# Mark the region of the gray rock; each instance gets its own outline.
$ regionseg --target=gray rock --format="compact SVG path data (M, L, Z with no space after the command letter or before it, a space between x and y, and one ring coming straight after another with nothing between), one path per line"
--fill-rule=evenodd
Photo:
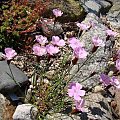
M100 12L105 13L109 10L112 5L111 3L104 0L96 0L96 2L102 6Z
M111 51L111 50L108 45L107 47L109 48L101 47L99 47L96 52L91 56L93 57L89 57L91 55L88 55L89 58L85 63L85 60L79 60L79 65L74 65L71 71L71 74L76 76L71 80L76 81L77 81L88 87L92 87L93 86L99 82L99 74L103 72L104 72L106 65L107 67L107 62L109 58ZM96 15L92 13L88 13L88 14L83 22L86 23L91 20L93 23L94 21L95 26L91 28L87 32L83 33L81 39L80 37L80 41L83 41L85 45L86 50L91 54L92 53L90 53L93 47L92 40L91 42L92 37L98 35L105 43L106 39L106 34L105 30L108 29L104 26ZM89 76L93 73L95 73L94 76L90 77ZM79 73L78 71L76 75L76 72L79 68ZM111 43L111 42L109 39L107 42L109 41ZM111 44L109 45L111 46ZM83 81L84 80L86 81Z
M3 91L8 91L9 93L9 89L11 91L16 90L14 89L17 85L13 79L12 74L13 74L15 80L22 85L28 81L28 79L26 75L19 69L14 65L10 64L10 69L11 67L12 75L9 68L9 67L7 63L7 61L0 61L0 91L5 92Z
M97 15L99 15L101 7L102 6L95 1L91 0L90 1L86 1L83 5L83 6L88 13L93 13Z
M109 12L107 16L108 23L110 24L112 28L119 30L120 30L120 1L113 4L113 5L109 11Z
M68 114L70 115L63 113L54 113L50 115L47 115L47 118L44 120L114 120L114 118L112 116L112 112L110 107L106 98L104 97L99 93L93 93L89 95L86 98L84 109L84 112L75 114Z
M109 9L112 5L111 3L104 0L88 0L84 1L86 0L81 0L81 2L86 11L86 12L91 13L95 13L93 14L99 15L100 13L105 14Z
M48 37L55 35L58 35L62 33L63 32L62 25L60 23L56 22L56 23L51 19L46 18L42 18L41 21L41 26L44 34Z
M38 111L36 107L30 104L21 104L23 105L18 105L13 115L13 120L37 120L37 117L36 119Z

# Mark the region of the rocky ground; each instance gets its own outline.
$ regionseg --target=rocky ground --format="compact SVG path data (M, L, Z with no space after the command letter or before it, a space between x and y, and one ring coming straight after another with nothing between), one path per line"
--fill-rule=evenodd
M105 41L105 31L108 27L117 32L120 33L120 0L82 0L78 1L72 0L66 0L66 2L61 0L63 3L56 5L59 7L66 12L68 19L64 16L62 17L66 20L60 19L63 29L65 29L75 32L75 29L73 23L71 29L69 26L72 22L80 19L83 23L87 23L90 20L95 23L95 27L90 28L90 30L84 33L80 39L85 42L85 46L89 52L93 46L90 41L92 37L97 34ZM33 73L32 66L33 65L29 63L36 58L31 59L31 55L21 55L17 56L14 60L10 66L12 74L8 66L6 61L4 61L0 56L0 93L1 91L0 98L0 120L36 120L37 109L32 106L33 105L27 104L22 104L22 102L19 98L20 94L24 96L23 94L19 92L19 88L16 88L16 83L10 80L13 74L15 78L20 84L23 91L27 88L23 86L29 86L29 80ZM110 89L112 96L106 95L100 86L96 86L92 93L90 92L86 98L85 108L85 112L77 114L73 114L57 113L51 115L47 115L46 119L55 120L115 120L120 119L120 91L118 90ZM92 73L95 72L94 76L90 77L88 81L82 83L86 86L91 87L98 83L99 75L104 68L107 68L112 59L114 51L120 49L120 34L116 38L112 38L106 42L106 48L100 48L96 54L86 63L78 73L72 80L76 81L81 82L80 80L86 77ZM75 65L71 70L71 74L75 74L79 66ZM75 7L79 14L76 14ZM79 7L78 3L84 7ZM46 32L43 28L43 32L46 33ZM69 10L65 11L67 7ZM68 23L64 24L67 20ZM64 4L68 4L65 7ZM108 73L111 71L108 69ZM52 75L50 73L48 77ZM71 19L74 21L69 21ZM60 32L62 31L60 28ZM81 61L78 62L81 63ZM56 0L55 3L56 4Z

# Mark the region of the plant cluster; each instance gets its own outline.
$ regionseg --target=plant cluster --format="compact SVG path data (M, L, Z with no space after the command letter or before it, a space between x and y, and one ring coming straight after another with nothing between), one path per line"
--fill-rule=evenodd
M37 56L36 57L36 61L34 63L34 72L32 78L30 87L31 93L31 97L29 101L30 102L35 105L36 105L39 111L39 119L44 118L46 114L48 114L50 110L52 111L59 112L65 109L70 101L71 105L71 106L75 104L75 109L78 111L84 111L85 96L88 91L86 91L82 85L83 81L87 80L86 78L80 83L72 81L71 80L75 75L70 76L70 71L73 66L78 63L78 60L83 60L84 62L83 63L77 72L79 72L80 68L88 61L90 56L96 53L98 49L98 47L103 47L105 46L105 42L98 36L93 36L91 42L93 43L93 47L91 51L89 53L85 48L85 46L83 42L79 38L82 32L88 31L92 26L93 28L93 23L90 22L87 24L76 22L76 26L79 30L78 37L73 36L69 38L69 37L65 39L60 36L53 36L50 38L48 38L42 35L36 35L35 38L35 42L36 42L33 46L32 51L33 49L33 55ZM105 89L109 86L113 86L119 89L120 89L120 83L116 76L109 76L103 73L101 73L100 78L100 83L102 83L103 84ZM5 51L4 58L5 58L9 61L18 54L11 48L6 48ZM107 30L106 31L106 39L117 36L117 33L109 29ZM62 13L60 9L55 9L54 8L53 13L55 15L55 19L56 19L61 16L62 16L63 12ZM118 51L117 55L116 66L117 70L120 71L120 51ZM74 104L71 102L72 100Z
M25 43L30 42L28 38L29 38L29 36L25 34L32 32L34 32L36 29L36 21L40 19L41 16L45 11L47 7L50 2L50 0L42 1L43 0L38 0L31 2L28 0L12 0L6 3L1 3L0 14L1 12L0 19L0 49L4 48L4 46L11 46L15 48L19 47L24 46Z

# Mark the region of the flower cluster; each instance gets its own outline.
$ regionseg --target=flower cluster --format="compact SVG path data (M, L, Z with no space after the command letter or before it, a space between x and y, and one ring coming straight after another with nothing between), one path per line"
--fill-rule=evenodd
M89 24L81 23L77 22L76 24L80 29L81 31L85 30L85 31L89 29L91 27L95 27L94 23L91 21L89 21ZM104 41L103 40L98 37L100 36L93 36L92 39L92 43L93 43L95 47L100 47L98 46L104 47L105 45ZM118 33L113 31L109 29L106 30L106 35L110 37L115 37L119 34ZM76 44L77 44L77 43L76 42Z
M78 38L74 37L68 38L68 41L66 41L58 36L52 36L52 37L48 39L48 38L42 35L36 35L35 38L36 44L34 44L32 50L33 50L33 54L40 57L41 56L47 56L45 55L51 56L55 55L60 52L60 49L67 45L71 48L74 59L72 60L85 59L86 59L89 53L85 50L85 46L83 42L81 42ZM75 104L77 110L82 111L84 111L83 106L84 108L85 101L83 97L84 97L86 92L83 88L81 84L77 82L72 82L69 84L68 91L68 96L72 98ZM119 89L120 89L120 83L116 76L109 77L109 76L105 74L101 74L100 77L100 82L102 82L103 83L105 87L111 85L109 86L113 86ZM93 51L96 51L98 47L103 47L105 46L105 42L97 35L92 37L91 42L94 46L95 50ZM12 59L17 55L16 51L11 48L5 48L5 54L2 55L8 60L8 61ZM92 27L95 27L95 24L91 21L90 20L89 24L79 23L77 21L76 25L79 27L80 31L80 32L85 31ZM117 33L109 29L107 30L106 31L106 35L108 38L111 37L116 37L117 35ZM53 13L56 18L56 19L61 16L62 16L63 12L61 10L57 9L53 9ZM116 67L120 72L120 50L117 52L118 58L116 61ZM44 79L44 83L48 83L47 79ZM62 70L61 73L59 76L64 73L62 72ZM55 85L51 84L52 87L55 87L53 86ZM45 74L44 76L46 77ZM64 80L64 75L63 78ZM57 84L59 85L58 82ZM56 90L55 92L57 93ZM44 22L46 22L45 20ZM55 78L56 80L56 77Z
M111 79L108 75L104 74L101 74L100 77L100 82L101 82L106 86L111 85L117 88L118 89L120 89L120 83L118 79L114 76L111 77Z
M81 59L85 59L87 57L88 53L89 52L86 52L85 48L84 50L84 45L81 41L80 43L80 40L74 37L73 37L69 39L69 45L73 50L73 54L75 58Z
M60 47L61 47L65 46L65 42L62 38L61 40L58 36L52 36L52 41L50 42L48 42L47 37L40 35L36 35L36 39L35 39L38 43L33 46L33 54L34 54L38 56L42 56L47 54L48 52L49 55L53 55L58 53L60 51L59 48Z
M76 109L80 110L78 111L83 111L84 102L85 102L83 98L80 97L83 97L85 94L85 90L82 90L82 85L78 83L73 82L71 83L70 84L68 89L68 93L69 97L73 97L76 107Z
M78 49L74 50L74 55L76 56L77 53L77 57L80 58L85 58L86 57L88 53L87 54L83 48L83 43L80 43L77 39L76 41L74 37L74 40L72 40L71 39L70 44L74 44L70 46L74 49L75 48L76 48ZM103 40L98 37L100 36L93 36L92 38L92 42L94 46L92 50L92 52L95 52L96 51L98 47L104 47L105 45L104 41ZM80 28L81 31L85 31L92 27L95 27L95 24L91 21L89 21L89 24L82 23L78 23L77 21L76 25ZM79 53L81 54L81 51L83 54L84 52L83 56L80 57L80 55L78 56ZM80 52L78 53L79 50Z
M120 89L120 83L118 79L114 76L111 77L111 79L108 75L104 74L101 74L100 77L100 81L106 86L111 85L119 89ZM115 37L119 34L118 33L113 31L109 29L107 30L106 31L106 35L109 37ZM117 57L118 59L116 61L116 65L115 65L118 71L119 70L120 72L120 51L119 49L117 53Z

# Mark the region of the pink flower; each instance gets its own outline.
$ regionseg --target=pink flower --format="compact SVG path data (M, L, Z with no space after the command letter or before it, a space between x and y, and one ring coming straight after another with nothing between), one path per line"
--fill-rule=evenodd
M54 45L58 45L57 46L61 47L65 46L65 42L62 38L61 40L58 36L52 36L52 41L50 42Z
M109 29L107 31L106 29L106 34L109 36L116 37L118 33L113 31Z
M62 16L63 12L61 10L57 9L53 9L53 14L57 17Z
M42 46L38 45L40 44L35 44L33 47L33 54L34 54L38 56L42 56L46 54L47 52L46 53L46 48Z
M117 89L120 89L120 83L118 79L114 76L111 78L111 85L115 86Z
M90 27L91 26L83 23L76 23L77 26L82 30L88 30Z
M14 59L12 58L15 57L17 55L16 51L11 48L5 48L4 52L5 50L5 54L2 55L8 60Z
M114 76L111 78L108 76L104 74L101 74L100 76L100 80L105 86L112 85L118 89L120 89L120 83L118 79Z
M60 39L58 36L52 36L52 44L56 45L57 43Z
M105 42L104 44L103 40L101 40L98 36L94 36L93 38L92 36L92 41L94 45L94 46L98 47L99 46L104 47L105 46Z
M73 37L69 39L69 44L72 49L74 49L78 47L84 47L84 44L83 43L79 41L80 40L75 38L75 37Z
M62 39L60 40L59 41L56 45L60 47L66 46L65 45L65 41Z
M75 99L73 100L80 101L81 100L81 96L84 96L85 95L85 91L84 90L80 90L82 89L82 85L78 83L73 83L75 82L71 83L69 87L68 92L69 97L73 97Z
M119 70L120 72L120 59L117 59L116 62L116 66L117 70Z
M44 44L48 43L47 37L45 37L41 35L36 35L35 38L36 36L36 41L40 43L42 45L46 45Z
M46 48L47 52L51 55L55 54L59 52L59 48L54 46L51 44L47 45Z
M102 74L100 76L100 82L101 82L106 86L110 85L111 80L110 79L108 75Z
M78 48L74 48L73 53L76 58L81 59L85 59L87 57L88 53L89 52L86 52L84 48L80 47L76 47Z
M84 107L83 109L85 102L85 101L86 100L82 99L79 101L75 101L75 103L76 109L83 112L84 111Z

